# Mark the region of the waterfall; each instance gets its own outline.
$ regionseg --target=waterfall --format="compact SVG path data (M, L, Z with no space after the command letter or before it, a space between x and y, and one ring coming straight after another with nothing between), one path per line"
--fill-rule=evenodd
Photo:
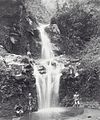
M40 25L39 29L42 43L42 50L40 51L42 51L41 55L42 59L52 59L54 56L54 52L53 54L52 48L49 37L48 36L45 30L46 27L48 27L48 25Z
M49 39L47 32L46 34L45 28L49 25L41 25L38 27L39 33L40 31L40 36L42 44L41 51L41 60L39 61L39 65L35 66L34 70L34 74L36 78L36 83L38 95L38 101L40 110L41 109L55 107L57 107L59 94L58 91L59 93L59 83L61 74L60 70L61 68L59 64L54 59L55 55L54 57L54 52L53 52L51 43L50 38Z

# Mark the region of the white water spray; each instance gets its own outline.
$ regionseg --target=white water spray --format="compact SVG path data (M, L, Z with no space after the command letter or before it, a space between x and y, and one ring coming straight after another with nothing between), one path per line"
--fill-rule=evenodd
M59 83L61 74L60 69L61 71L61 66L57 63L58 62L54 60L54 55L51 44L50 40L45 30L45 28L49 25L39 25L41 26L37 29L40 31L40 35L42 43L41 58L39 65L40 63L40 65L35 66L34 71L34 72L36 79L36 84L38 93L38 97L39 107L41 109L53 107L57 107L58 102ZM40 72L43 72L44 70L45 72L41 74Z
M41 55L42 59L52 59L54 56L54 52L53 54L52 48L49 37L48 36L45 30L46 27L48 27L48 25L40 25L39 29L40 33L40 35L42 43L42 51Z

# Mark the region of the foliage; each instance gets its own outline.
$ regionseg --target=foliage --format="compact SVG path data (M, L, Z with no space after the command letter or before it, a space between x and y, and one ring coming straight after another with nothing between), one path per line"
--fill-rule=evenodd
M42 4L42 0L33 0L35 1L30 0L26 0L25 5L26 3L27 11L31 11L32 15L36 17L37 21L41 23L48 23L49 22L51 17L49 16L51 16L50 11L48 11L46 7L44 7L46 6Z
M0 44L3 45L6 50L11 53L24 55L28 52L27 47L28 43L30 46L30 51L32 52L32 56L37 57L39 54L40 47L38 43L36 45L37 40L39 40L38 33L36 29L37 23L36 19L31 13L26 11L25 5L25 1L23 0L14 0L9 1L5 0L6 1L0 1L0 33ZM32 21L32 23L31 25L29 21Z
M58 10L56 14L51 20L51 24L57 24L60 31L61 40L60 45L61 51L63 51L67 54L74 54L78 52L84 48L85 43L91 40L91 38L97 35L98 27L98 16L97 12L98 13L92 6L88 8L88 6L87 5L82 3L82 4L76 2L76 4L75 5L71 4L71 5L69 8L67 4L64 4L61 10Z
M100 96L99 98L100 90L100 83L98 69L97 67L90 68L88 67L89 68L84 68L82 72L79 73L79 76L76 77L69 74L70 73L64 72L62 75L60 81L61 79L60 84L60 90L59 92L61 105L69 105L71 101L71 105L72 104L73 96L74 95L76 91L80 94L80 97L82 101L99 101L100 103ZM64 102L65 101L67 102Z
M16 65L12 64L11 67L12 68L9 68L2 63L2 66L0 70L0 102L1 110L8 110L13 111L13 115L14 113L14 108L16 104L21 104L24 110L24 112L27 112L28 111L29 101L28 94L31 93L32 95L33 101L34 103L33 110L36 111L38 107L37 99L37 95L35 82L35 77L33 75L33 70L32 66L29 66L31 65L25 63L24 70L22 70L22 66L20 65ZM10 113L6 111L8 115L8 113L11 115ZM6 103L6 107L5 105ZM9 105L10 103L10 107Z

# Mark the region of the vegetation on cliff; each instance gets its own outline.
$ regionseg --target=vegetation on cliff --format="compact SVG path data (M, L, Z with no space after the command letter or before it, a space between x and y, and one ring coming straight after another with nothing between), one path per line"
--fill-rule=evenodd
M33 57L35 57L39 56L40 50L40 44L37 42L39 41L38 32L37 33L36 27L38 24L35 17L36 16L32 16L31 13L26 11L25 4L23 0L19 1L19 0L12 1L14 0L9 1L7 0L4 0L0 1L0 33L0 44L4 46L4 47L8 52L22 55L26 55L27 51L28 47L27 49L28 43L30 46L30 50L31 52Z
M21 104L24 110L24 112L29 110L29 101L28 94L30 93L32 94L33 102L34 106L33 111L37 110L38 107L35 80L33 73L33 66L30 65L29 58L28 58L22 55L26 55L28 51L31 51L33 58L37 57L38 58L40 49L38 33L36 28L38 24L35 17L31 15L31 13L26 11L25 5L25 1L23 0L9 0L11 1L5 0L0 0L0 48L0 96L0 116L3 116L14 115L14 108L16 104ZM24 67L24 72L23 70Z
M0 63L1 61L0 76L0 108L1 110L0 115L1 117L4 116L14 115L15 113L14 109L16 105L21 105L23 109L24 112L28 112L29 110L29 93L33 94L32 95L33 101L32 100L33 107L33 111L36 111L38 109L37 96L36 87L36 83L35 85L36 80L33 74L33 68L30 63L28 58L27 57L23 57L18 55L7 55L9 56L1 57ZM12 60L11 58L12 56Z
M57 13L55 15L51 20L51 24L57 24L58 27L60 31L60 40L58 40L60 48L62 52L63 53L71 55L79 53L79 52L85 48L85 44L93 38L93 37L98 35L98 11L91 6L92 7L87 7L89 6L87 2L87 5L83 3L77 3L78 4L72 3L68 6L67 4L64 4L62 8L60 10L58 9Z
M69 2L69 4L65 3L61 9L58 9L57 13L55 15L51 20L51 27L57 24L59 31L58 33L51 30L51 32L50 36L52 40L52 41L59 49L56 54L65 54L68 59L70 55L70 59L69 62L65 67L66 69L70 69L69 64L72 66L74 72L72 73L75 74L70 76L68 70L67 70L63 73L61 77L60 92L59 91L60 97L60 101L67 101L64 103L68 104L72 104L72 98L75 91L78 91L83 102L84 101L99 101L100 103L100 96L99 98L100 90L100 77L99 66L100 68L99 62L99 58L100 58L99 54L100 48L99 49L100 33L100 22L99 24L100 18L100 8L99 10L100 3L96 4L98 2L88 1L83 1L77 2L73 0L73 1ZM71 62L72 57L73 58L78 58L78 63L81 64L76 67L75 68L75 64L77 64L77 60L75 63L75 61ZM79 75L76 78L75 73L77 71Z
M71 1L69 0L69 4L65 2L62 7L57 4L56 5L57 10L55 14L52 18L50 23L50 27L46 31L50 34L51 41L54 46L54 50L56 54L56 56L60 55L64 55L66 60L62 60L65 65L65 71L62 71L61 82L60 80L59 101L62 106L68 106L73 104L72 100L74 92L78 91L83 102L89 101L97 101L100 103L100 55L100 14L100 2L96 1L97 0L92 0L77 2L73 0ZM24 111L28 111L28 93L32 93L32 96L34 100L34 110L38 109L37 97L35 81L36 81L33 74L33 66L31 66L28 58L23 59L29 50L30 51L34 59L39 58L41 51L41 44L38 29L37 31L38 22L44 23L48 23L52 15L43 5L40 0L33 0L35 1L27 0L0 0L0 57L0 100L0 106L1 110L0 115L5 112L5 116L9 114L13 114L13 110L15 105L20 102L24 109ZM73 69L73 73L70 75L70 64ZM9 58L13 58L13 62L9 65ZM71 61L71 59L75 59L76 61ZM23 72L23 66L26 67ZM77 67L75 67L78 62L79 64ZM60 56L58 61L61 60ZM78 74L76 77L76 72ZM8 113L9 110L11 113ZM68 57L69 61L67 61ZM78 61L76 59L78 57ZM19 62L15 60L21 61ZM17 54L18 56L14 55Z

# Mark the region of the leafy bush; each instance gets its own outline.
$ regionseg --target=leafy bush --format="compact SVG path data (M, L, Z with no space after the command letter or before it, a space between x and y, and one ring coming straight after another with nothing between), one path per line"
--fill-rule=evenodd
M87 9L89 7L83 4L78 3L74 5L73 5L70 7L66 6L68 5L66 4L65 3L62 9L57 11L56 15L51 19L51 24L57 24L60 31L61 41L59 45L62 51L63 51L67 54L71 54L76 53L83 49L84 48L84 44L88 41L90 41L92 37L96 36L97 34L98 26L97 28L98 22L97 15L97 11L92 8L94 7L90 7L91 8Z
M32 95L33 101L34 103L33 110L35 110L36 112L37 108L37 95L35 82L35 77L33 75L33 69L31 65L27 64L24 65L26 65L24 69L26 70L22 70L22 66L20 65L16 65L12 64L11 67L12 68L7 68L6 66L2 64L2 65L0 69L0 102L1 110L5 109L8 110L8 114L9 112L9 108L11 108L10 112L11 111L14 112L14 108L16 104L21 104L24 110L24 111L28 111L29 101L29 95L27 94L31 93ZM4 105L6 104L7 106ZM6 108L3 107L5 106ZM9 105L10 103L10 107Z
M7 52L16 54L21 55L26 55L26 54L28 50L27 46L29 43L30 47L30 50L32 54L32 56L36 57L39 56L40 50L40 46L37 41L39 39L37 29L36 31L37 21L36 19L34 14L34 16L29 13L31 12L27 12L26 7L24 3L24 0L13 0L7 1L9 0L2 0L4 1L0 1L0 33L0 44L4 46L4 47L7 51ZM29 21L33 22L32 23L31 25Z
M84 68L83 71L80 72L79 76L75 77L75 76L70 75L67 73L62 74L60 81L59 99L61 103L62 104L67 104L68 100L73 99L73 95L74 95L76 91L79 92L80 96L81 99L82 97L82 101L99 101L100 103L100 96L99 98L100 90L100 83L98 69L97 67L90 68L88 67L89 68ZM67 99L65 100L65 95ZM64 101L65 101L67 102L65 103Z

